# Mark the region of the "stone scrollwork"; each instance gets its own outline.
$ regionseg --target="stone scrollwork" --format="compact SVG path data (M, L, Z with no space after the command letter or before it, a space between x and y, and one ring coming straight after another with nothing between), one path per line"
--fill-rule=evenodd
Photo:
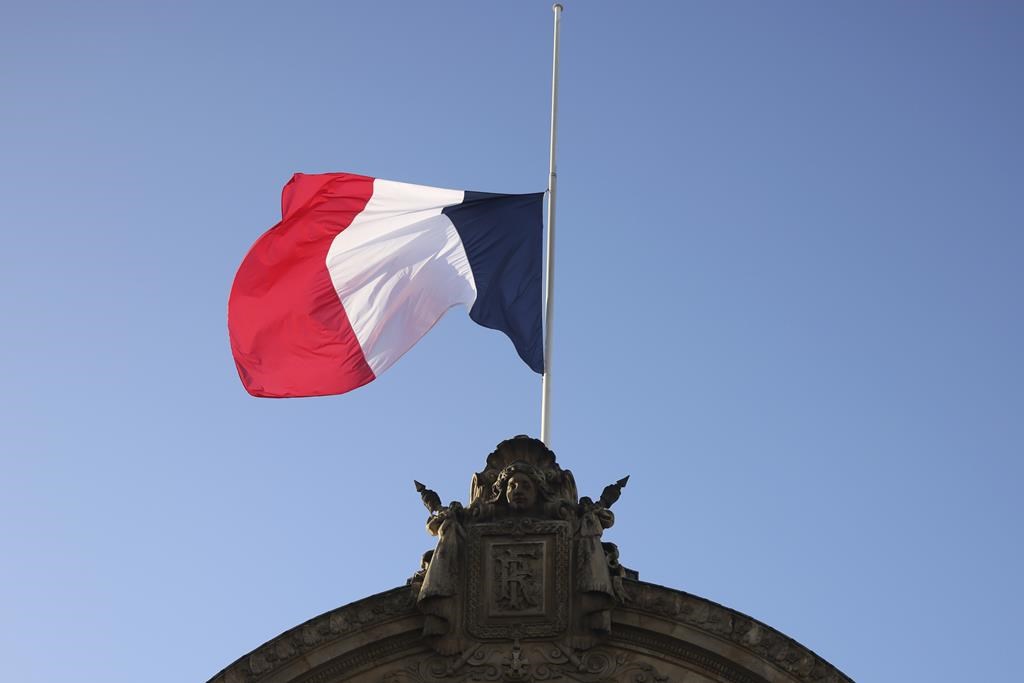
M540 683L546 681L574 681L578 683L668 683L669 679L652 665L629 654L607 650L599 647L578 654L556 643L535 644L523 646L516 640L510 645L495 646L477 644L458 657L430 656L386 673L382 677L380 683L480 683L501 681L505 683Z
M440 496L418 481L414 485L429 513L426 530L438 539L435 549L424 555L420 570L410 580L417 607L425 616L423 635L438 655L455 656L484 640L555 639L574 650L588 650L611 632L611 609L624 601L623 578L632 575L619 563L617 546L602 541L603 532L615 523L610 508L620 496L628 476L606 486L597 500L578 496L573 474L557 464L554 454L539 440L521 435L502 442L487 458L485 468L472 477L470 502L465 506L456 500L444 506Z

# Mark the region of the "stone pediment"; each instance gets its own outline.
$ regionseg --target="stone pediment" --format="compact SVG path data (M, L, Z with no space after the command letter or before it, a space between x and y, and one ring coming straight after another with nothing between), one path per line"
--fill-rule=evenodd
M427 531L438 540L408 584L336 609L283 633L221 671L209 683L462 683L477 682L530 683L556 680L580 683L816 682L836 683L850 680L817 655L777 631L745 615L687 593L639 581L636 573L621 566L617 547L602 538L615 521L611 509L629 478L608 485L597 500L578 498L572 473L559 467L552 452L537 440L519 436L501 443L472 481L470 502L443 505L438 495L417 481L415 486L428 510Z

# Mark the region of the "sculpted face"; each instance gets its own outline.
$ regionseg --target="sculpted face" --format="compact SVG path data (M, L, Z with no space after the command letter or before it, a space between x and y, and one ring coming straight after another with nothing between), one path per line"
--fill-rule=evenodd
M512 510L517 511L524 511L532 509L535 505L538 499L538 492L535 484L530 477L525 474L519 473L513 473L507 481L506 492L506 498Z

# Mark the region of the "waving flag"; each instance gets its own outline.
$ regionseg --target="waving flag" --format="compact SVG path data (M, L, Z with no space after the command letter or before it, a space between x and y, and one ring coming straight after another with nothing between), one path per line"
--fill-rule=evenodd
M239 268L228 300L228 324L233 355L244 387L254 396L287 397L339 394L367 384L392 365L435 324L448 309L462 303L477 324L505 332L529 368L543 373L541 308L542 194L504 195L435 188L342 173L308 175L296 173L282 193L282 220L256 241Z

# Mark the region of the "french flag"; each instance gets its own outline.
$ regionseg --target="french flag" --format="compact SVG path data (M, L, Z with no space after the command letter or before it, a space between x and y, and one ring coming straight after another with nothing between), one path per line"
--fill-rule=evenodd
M429 330L449 308L462 303L477 324L505 332L526 364L537 373L544 372L541 323L542 193L511 195L442 189L344 173L294 175L282 192L282 220L257 240L240 265L228 300L228 325L232 351L242 383L251 395L265 397L297 397L345 393L369 382L391 366Z

